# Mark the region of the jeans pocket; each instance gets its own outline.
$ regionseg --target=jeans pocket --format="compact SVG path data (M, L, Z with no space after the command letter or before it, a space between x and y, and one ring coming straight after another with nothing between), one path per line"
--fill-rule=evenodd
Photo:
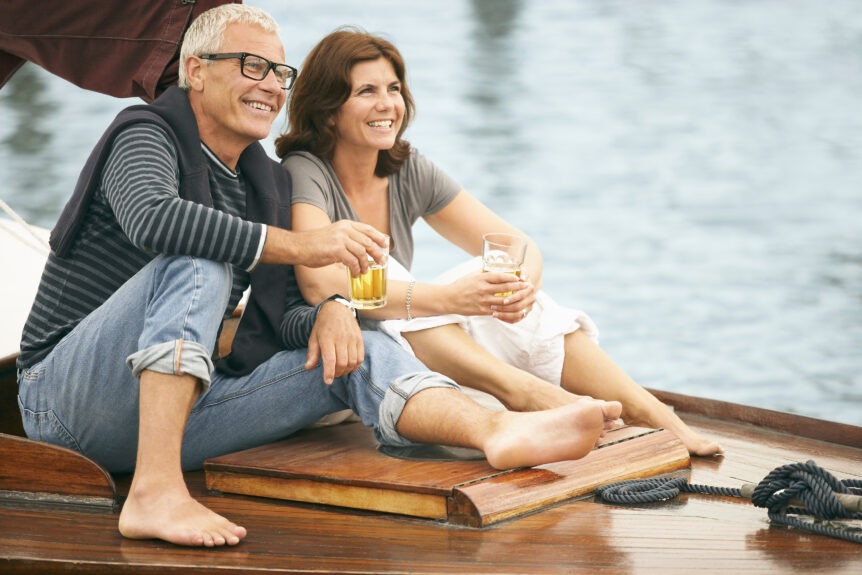
M53 410L39 411L34 411L24 407L19 396L18 401L24 429L28 438L48 443L76 451L81 452L77 441L57 417Z

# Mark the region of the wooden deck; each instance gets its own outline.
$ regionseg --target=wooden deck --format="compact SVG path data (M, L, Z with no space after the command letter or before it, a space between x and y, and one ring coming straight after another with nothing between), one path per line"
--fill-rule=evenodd
M0 502L0 573L376 573L518 573L522 574L593 573L862 573L862 545L771 525L765 511L739 499L690 494L667 502L633 506L620 506L597 503L590 498L566 502L535 513L480 529L455 526L432 520L238 495L222 495L206 492L203 473L188 474L192 489L206 505L248 528L250 536L237 547L206 550L180 548L163 542L124 540L117 531L117 515L106 507ZM692 459L691 483L732 487L760 481L768 472L781 465L810 459L840 478L862 479L862 429L765 411L665 394L668 401L676 399L678 411L694 428L721 441L728 453L722 458ZM794 426L808 435L834 434L846 445L793 435ZM9 372L0 384L0 396L9 396ZM115 477L121 495L128 487L128 477Z
M690 458L685 446L670 431L626 426L609 431L599 447L581 459L502 471L490 466L480 452L466 449L468 456L440 464L440 453L431 453L431 459L421 454L422 449L408 448L409 454L386 455L380 450L371 430L359 422L300 432L285 440L209 460L204 465L207 488L216 491L378 511L438 520L453 525L485 527L545 509L555 504L590 494L599 486L626 479L652 477L689 469ZM439 446L427 446L432 451L437 451Z

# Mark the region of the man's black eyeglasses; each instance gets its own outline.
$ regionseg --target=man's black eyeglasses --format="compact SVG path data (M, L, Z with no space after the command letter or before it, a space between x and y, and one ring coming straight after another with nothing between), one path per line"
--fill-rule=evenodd
M272 62L260 56L244 52L239 52L235 53L204 54L199 56L201 59L208 60L240 59L240 70L242 75L252 80L261 81L266 77L270 70L273 70L276 79L285 91L290 89L298 73L297 69L286 64Z

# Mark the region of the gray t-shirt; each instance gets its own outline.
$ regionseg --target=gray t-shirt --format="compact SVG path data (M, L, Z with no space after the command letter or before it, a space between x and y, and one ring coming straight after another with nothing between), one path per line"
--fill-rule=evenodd
M390 212L390 233L392 240L392 250L390 254L409 270L412 265L414 246L412 226L419 218L435 213L450 203L461 189L453 179L413 148L409 157L398 172L388 177ZM282 164L292 177L293 184L292 203L305 203L313 205L325 211L333 222L344 219L360 221L348 200L329 161L320 159L308 152L293 152L283 159Z

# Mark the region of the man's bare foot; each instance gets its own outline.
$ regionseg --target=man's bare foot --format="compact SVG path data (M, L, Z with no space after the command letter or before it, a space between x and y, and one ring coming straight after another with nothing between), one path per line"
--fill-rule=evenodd
M119 520L119 530L123 536L133 539L161 539L178 545L211 547L238 544L246 535L246 529L211 511L191 497L184 485L180 488L147 491L140 489L135 489L134 486L123 506Z
M545 411L529 412L498 412L497 428L486 440L483 450L489 463L497 469L506 469L532 466L559 461L579 459L591 451L597 442L620 416L622 409L621 403L614 401L608 402L586 398L580 401Z

